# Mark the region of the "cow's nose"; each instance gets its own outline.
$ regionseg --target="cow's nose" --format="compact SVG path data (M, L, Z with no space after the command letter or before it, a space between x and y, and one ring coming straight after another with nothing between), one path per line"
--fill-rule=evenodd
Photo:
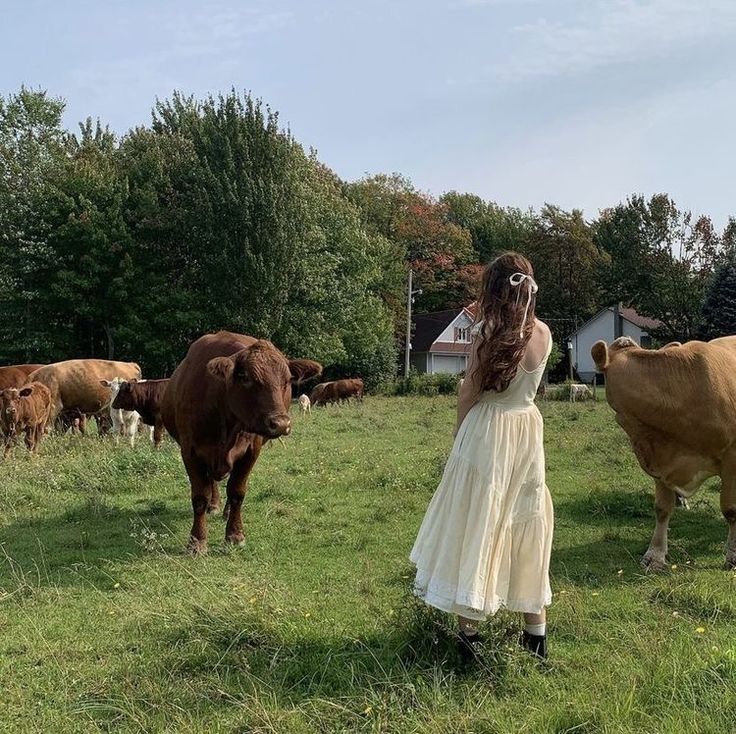
M276 437L277 436L287 435L290 433L291 425L291 420L289 416L285 415L271 417L268 422L268 428L271 434Z

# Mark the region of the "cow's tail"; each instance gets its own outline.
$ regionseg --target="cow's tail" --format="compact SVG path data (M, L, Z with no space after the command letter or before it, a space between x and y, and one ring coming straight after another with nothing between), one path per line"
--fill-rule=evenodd
M609 357L607 345L605 341L598 341L591 347L591 355L595 363L598 370L602 372L605 372L609 364Z

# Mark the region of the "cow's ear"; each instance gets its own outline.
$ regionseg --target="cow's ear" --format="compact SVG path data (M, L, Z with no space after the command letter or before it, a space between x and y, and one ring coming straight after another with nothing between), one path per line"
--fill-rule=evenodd
M597 341L591 349L591 355L595 363L598 370L605 373L609 363L608 348L605 341Z
M322 365L314 361L298 359L289 361L289 369L294 383L299 383L322 374Z
M18 393L20 397L26 397L32 394L34 390L33 386L29 385L20 389Z
M660 348L660 352L661 351L682 346L682 343L678 341L673 341L666 344L662 347Z
M108 380L102 379L101 381L100 379L100 384L104 387L111 387L112 383Z
M217 357L210 360L207 364L207 369L210 374L225 381L229 381L232 377L235 366L233 360L227 357Z

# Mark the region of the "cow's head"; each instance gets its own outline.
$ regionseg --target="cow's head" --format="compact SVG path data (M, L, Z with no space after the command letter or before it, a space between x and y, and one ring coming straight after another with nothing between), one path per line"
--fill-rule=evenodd
M108 380L104 379L100 380L100 384L104 387L106 387L110 390L113 401L117 396L122 384L125 382L123 378L119 377L115 377L113 380Z
M129 381L121 380L117 388L113 393L113 399L110 407L116 410L135 410L136 406L134 396L134 386L138 381L135 379Z
M616 339L609 348L605 341L599 341L595 343L591 349L591 354L598 370L599 371L605 373L611 361L617 353L630 348L639 346L632 338L623 336Z
M276 438L289 433L291 428L289 409L291 398L291 385L321 374L322 368L318 363L307 360L289 360L270 342L261 340L229 357L218 357L208 361L207 370L215 378L225 382L228 406L242 424L247 432L255 433L269 438Z
M0 391L0 422L8 431L12 432L15 428L20 410L20 401L33 393L34 389L32 385L28 385L21 388L8 388Z

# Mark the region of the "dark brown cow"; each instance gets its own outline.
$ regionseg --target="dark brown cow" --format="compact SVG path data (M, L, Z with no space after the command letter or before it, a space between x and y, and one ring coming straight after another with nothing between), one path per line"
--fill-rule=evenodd
M350 397L361 401L363 400L364 386L363 380L358 378L347 379L339 380L334 383L334 389L338 402L349 401Z
M0 367L0 390L8 388L18 388L24 386L28 381L29 375L36 370L44 366L40 364L22 364Z
M326 389L333 383L329 382L324 382L326 383L321 383L315 386L310 395L310 401L314 407L324 403L324 397Z
M55 420L55 429L59 432L63 434L70 430L72 434L78 433L85 436L87 417L81 410L74 408L62 410Z
M186 356L172 375L164 395L162 413L165 427L180 446L182 458L191 484L191 496L194 518L189 547L196 554L207 550L206 512L216 510L219 505L218 482L227 477L226 540L239 545L244 541L241 512L248 477L266 440L290 433L291 425L289 414L292 381L299 382L321 373L321 365L307 360L289 360L270 342L243 335L222 331L203 336L192 344Z
M20 388L6 388L0 392L0 431L4 434L5 444L5 456L9 452L15 440L22 431L25 435L25 443L31 453L35 453L39 442L43 436L49 417L51 409L51 394L47 387L41 383L32 382Z
M343 379L335 381L323 383L317 386L312 394L312 401L314 405L348 402L350 398L355 398L362 401L364 389L363 379L355 378L353 379Z
M121 384L119 391L112 404L112 408L130 411L136 411L140 416L143 423L154 427L153 439L155 449L159 446L163 439L164 424L161 409L163 399L169 380L164 378L157 380L127 381Z

